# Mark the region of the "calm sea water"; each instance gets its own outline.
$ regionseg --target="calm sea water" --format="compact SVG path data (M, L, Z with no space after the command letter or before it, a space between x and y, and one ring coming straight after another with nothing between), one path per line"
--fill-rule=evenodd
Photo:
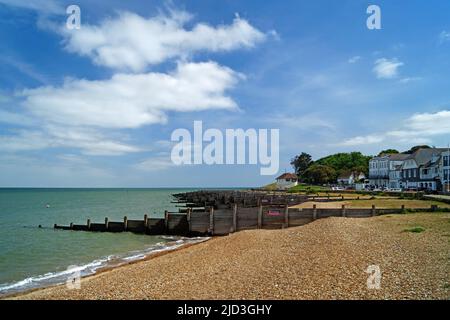
M67 278L67 274L77 270L83 275L92 274L101 266L118 264L126 260L143 258L146 253L177 245L185 240L157 236L137 235L130 233L100 233L53 230L53 224L67 225L71 222L85 224L88 217L93 222L103 222L106 216L112 221L122 221L125 214L130 219L143 219L144 213L151 217L163 217L164 210L175 211L171 194L190 190L186 189L0 189L0 294L15 292L56 283L63 283Z

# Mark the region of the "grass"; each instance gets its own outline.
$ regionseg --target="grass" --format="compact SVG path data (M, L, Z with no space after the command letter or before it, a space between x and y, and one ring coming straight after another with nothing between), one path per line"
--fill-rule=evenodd
M288 192L291 193L305 193L309 194L318 193L321 191L325 191L329 189L327 188L322 186L310 185L304 184L300 184L296 186L289 189Z
M377 208L396 209L401 208L402 204L405 206L405 210L409 209L428 208L432 205L436 205L440 208L450 208L450 205L438 201L418 200L394 199L391 198L387 199L379 198L375 199L347 200L341 201L319 202L309 201L293 207L302 208L312 208L313 204L316 204L317 208L341 208L342 205L344 205L348 208L371 208L373 204Z
M264 190L269 191L276 191L277 189L277 185L276 183L272 183L267 185L261 188Z
M405 232L417 233L420 233L425 231L425 228L424 228L420 226L418 226L411 228L402 230Z

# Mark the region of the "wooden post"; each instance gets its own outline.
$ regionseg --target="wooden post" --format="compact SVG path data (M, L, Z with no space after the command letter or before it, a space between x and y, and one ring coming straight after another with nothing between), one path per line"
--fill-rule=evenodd
M376 208L375 205L372 205L371 214L373 216L375 216L376 212Z
M341 198L342 200L343 202L344 200L344 196L343 194Z
M187 214L188 230L190 234L192 229L191 226L191 218L192 208L188 208L187 210Z
M125 232L128 228L128 220L127 216L124 216L124 230Z
M87 229L90 230L91 226L91 224L90 219L87 219Z
M214 235L214 209L212 206L210 209L210 234L213 235Z
M315 203L313 206L313 220L316 220L317 218L317 207Z
M56 229L57 228L57 224L54 224L54 228Z
M289 207L287 204L285 208L284 219L284 225L287 229L289 226Z
M70 229L73 229L73 222L71 222L70 225Z
M165 225L165 231L167 234L168 230L168 223L169 215L167 210L166 209L164 213Z
M262 217L263 207L261 204L258 209L257 224L257 228L260 229L262 228Z
M431 205L431 211L433 212L437 211L438 207L437 205Z
M401 213L404 213L405 211L405 206L403 203L401 206Z
M147 214L144 214L144 228L146 229L148 225L148 218Z
M345 204L343 204L342 207L341 211L342 209L342 217L346 217L346 211Z
M237 230L237 204L234 204L233 207L233 232L236 232Z
M360 196L357 196L357 200L360 200Z
M105 229L108 230L109 228L109 222L108 217L105 217Z

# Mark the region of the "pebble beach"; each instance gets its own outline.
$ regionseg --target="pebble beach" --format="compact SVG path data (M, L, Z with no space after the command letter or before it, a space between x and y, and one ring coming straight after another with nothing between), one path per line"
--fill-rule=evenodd
M304 226L279 230L248 230L217 238L179 250L113 269L82 279L80 289L70 290L64 285L42 289L10 297L14 299L450 299L450 213L424 213L420 214L388 215L369 218L333 218L321 219ZM369 275L366 271L369 265L379 266L381 272L380 287L369 289L366 283ZM417 226L422 226L423 232L410 232Z

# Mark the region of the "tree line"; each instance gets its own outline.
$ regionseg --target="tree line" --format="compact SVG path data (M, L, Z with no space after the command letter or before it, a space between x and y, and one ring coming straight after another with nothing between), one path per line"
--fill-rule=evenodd
M308 153L303 152L295 157L290 162L301 182L316 184L320 184L335 183L340 175L347 172L353 171L358 173L361 172L368 176L369 172L369 160L374 156L368 156L364 155L360 152L340 153L327 156L314 161ZM402 153L411 154L421 148L430 148L429 146L423 145L413 147L409 150ZM378 155L399 153L399 151L395 149L387 149L381 151Z

